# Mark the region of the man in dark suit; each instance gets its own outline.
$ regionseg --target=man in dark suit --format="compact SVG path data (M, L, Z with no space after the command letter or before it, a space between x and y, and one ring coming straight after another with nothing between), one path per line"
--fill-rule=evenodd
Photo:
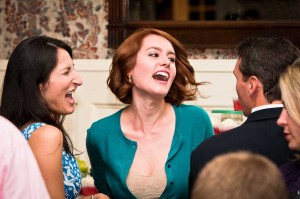
M286 39L278 37L270 38L250 38L240 43L237 49L238 58L233 72L236 78L236 89L239 101L243 108L243 114L248 118L242 125L236 128L214 136L201 143L192 153L191 158L191 164L189 180L189 188L190 192L199 173L206 163L218 155L229 152L245 150L264 155L278 165L278 166L286 162L291 158L293 158L292 151L289 150L287 141L285 140L282 127L278 126L276 122L281 112L283 106L281 101L281 94L278 83L279 77L281 73L286 67L294 62L300 55L299 49Z

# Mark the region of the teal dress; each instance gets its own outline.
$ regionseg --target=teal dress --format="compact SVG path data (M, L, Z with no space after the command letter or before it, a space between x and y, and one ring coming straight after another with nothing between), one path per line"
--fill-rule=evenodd
M112 115L94 122L87 132L87 138L86 142L88 154L90 159L94 181L95 185L99 192L106 194L111 198L121 199L135 198L128 188L126 183L126 179L132 163L137 147L137 143L126 138L121 130L120 121L121 114L124 109L121 109ZM165 170L167 178L167 185L160 198L176 199L175 198L181 199L188 198L188 179L190 167L190 157L191 153L201 142L214 134L212 125L208 114L201 108L190 105L181 105L179 106L173 106L175 112L176 120L175 130L171 146L165 166Z
M62 164L63 170L64 184L65 198L68 199L75 199L78 195L80 191L81 187L81 174L76 160L73 155L66 153L63 149L62 156ZM33 132L40 127L46 124L42 123L38 122L39 123L34 123L30 125L23 130L22 131L23 136L28 140Z

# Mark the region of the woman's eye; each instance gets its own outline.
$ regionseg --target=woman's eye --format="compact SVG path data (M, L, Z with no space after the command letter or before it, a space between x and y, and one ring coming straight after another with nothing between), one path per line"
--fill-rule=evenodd
M174 63L175 62L175 58L169 58L170 62Z
M70 70L67 70L62 74L67 75L70 73Z
M160 56L156 53L152 53L148 56L156 57Z

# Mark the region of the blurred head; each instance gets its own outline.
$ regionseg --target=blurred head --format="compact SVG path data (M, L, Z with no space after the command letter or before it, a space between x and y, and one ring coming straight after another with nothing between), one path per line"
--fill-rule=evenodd
M7 118L19 128L29 122L43 122L58 127L64 134L64 147L68 153L69 148L67 142L68 137L64 130L62 125L65 115L72 113L74 110L74 101L72 94L75 90L77 86L81 85L82 81L77 73L74 69L72 58L73 57L71 47L59 40L52 38L41 36L31 37L22 41L14 50L9 58L3 84L1 101L0 114Z
M270 37L268 38L249 38L240 43L237 49L238 57L239 57L235 67L234 73L237 78L236 88L240 103L243 107L244 116L248 116L255 105L254 99L261 97L267 103L271 103L282 98L279 86L279 77L286 67L288 65L292 64L300 55L299 49L288 40L281 37ZM250 93L254 82L255 82L261 90L262 96L255 96L256 93Z
M194 70L187 59L187 54L182 44L173 37L167 33L163 31L156 29L145 29L143 28L138 30L128 37L120 46L116 51L114 55L110 69L110 73L107 82L108 86L120 101L126 104L130 104L132 100L132 89L135 85L131 78L129 78L137 63L137 57L142 47L145 42L145 38L149 38L150 35L158 36L167 40L171 45L173 49L175 61L174 63L176 74L169 90L164 98L166 102L178 105L182 103L182 101L187 100L192 100L196 98L197 92L197 86L202 84L196 82L194 75ZM137 64L141 67L141 62ZM144 64L148 64L146 60ZM172 60L169 58L170 62Z
M216 157L203 168L199 174L194 186L192 193L192 199L242 199L287 199L287 191L283 177L277 166L268 159L260 155L247 152L231 152L233 153L224 154Z
M299 104L300 96L300 59L299 59L287 68L285 72L281 75L279 83L282 94L282 100L284 104L284 107L280 116L278 120L277 119L277 124L283 127L285 136L289 143L289 149L300 151L300 102Z

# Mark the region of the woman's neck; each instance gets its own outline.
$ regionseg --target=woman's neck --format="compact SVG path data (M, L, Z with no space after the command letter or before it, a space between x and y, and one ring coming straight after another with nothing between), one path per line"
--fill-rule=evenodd
M131 104L128 108L128 113L127 115L130 122L135 130L140 130L144 132L148 131L150 129L157 127L165 122L168 110L171 107L170 104L166 103L163 100L163 103L155 104Z

